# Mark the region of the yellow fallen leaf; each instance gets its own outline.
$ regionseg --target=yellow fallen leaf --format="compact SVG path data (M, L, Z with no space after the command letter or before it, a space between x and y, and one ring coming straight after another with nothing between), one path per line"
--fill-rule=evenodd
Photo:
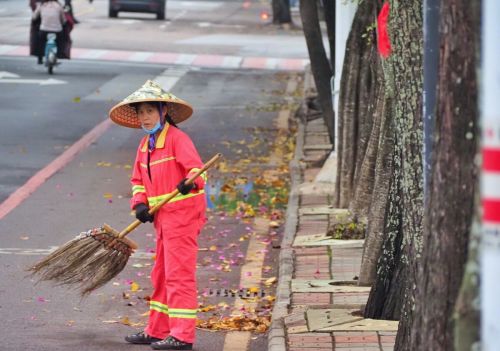
M139 290L140 288L139 284L138 284L134 282L133 282L130 287L130 291L135 292Z
M211 246L210 246L209 250L212 251L217 251L217 246L213 245Z
M252 293L258 293L260 289L257 287L251 287L250 289L249 287L249 292Z
M272 277L268 279L263 283L267 286L271 286L272 284L276 283L277 279L276 277Z
M278 228L280 226L279 222L275 221L271 221L269 224L270 227L273 228Z
M198 310L200 312L208 312L216 309L218 307L214 305L209 305L204 307L203 307Z

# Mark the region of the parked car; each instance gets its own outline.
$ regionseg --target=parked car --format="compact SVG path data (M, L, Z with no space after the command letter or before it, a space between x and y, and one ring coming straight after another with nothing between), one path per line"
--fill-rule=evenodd
M165 19L165 12L166 0L109 0L109 17L114 18L118 16L118 12L124 11L129 12L136 12L155 13L158 20Z

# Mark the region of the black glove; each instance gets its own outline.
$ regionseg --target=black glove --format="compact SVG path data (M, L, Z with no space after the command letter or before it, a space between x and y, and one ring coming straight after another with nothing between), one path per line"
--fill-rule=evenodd
M177 186L177 188L181 194L185 195L195 188L195 184L193 183L189 184L185 184L185 183L187 180L187 178L184 178Z
M148 213L149 209L149 208L146 204L142 203L138 203L134 208L136 215L135 213L136 218L142 222L142 223L149 222L153 222L154 218L154 215Z

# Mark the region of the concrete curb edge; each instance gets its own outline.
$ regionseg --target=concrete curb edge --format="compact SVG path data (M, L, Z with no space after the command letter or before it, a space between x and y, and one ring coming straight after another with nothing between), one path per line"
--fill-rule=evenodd
M290 304L291 288L290 284L294 270L293 263L293 255L292 244L296 232L298 221L299 194L298 188L302 181L300 160L303 159L303 148L305 136L305 126L299 121L296 146L294 157L290 162L291 189L286 214L286 221L279 259L279 277L275 303L272 314L271 324L268 336L268 351L286 351L286 338L283 317L288 314L288 307Z

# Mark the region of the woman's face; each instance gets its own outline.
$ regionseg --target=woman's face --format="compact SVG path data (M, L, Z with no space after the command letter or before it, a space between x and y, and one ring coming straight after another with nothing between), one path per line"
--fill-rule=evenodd
M160 120L160 116L158 108L156 104L144 103L139 103L136 107L136 109L140 123L147 129L152 129Z

